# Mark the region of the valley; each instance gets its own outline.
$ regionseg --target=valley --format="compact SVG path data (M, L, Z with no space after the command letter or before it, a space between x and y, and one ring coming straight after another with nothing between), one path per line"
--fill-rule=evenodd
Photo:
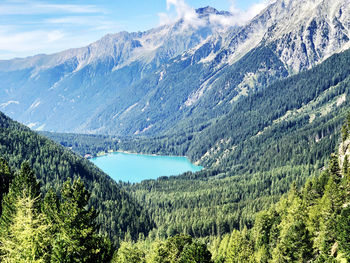
M11 244L22 210L33 214L33 222L41 221L46 223L33 229L40 229L37 254L33 256L42 262L160 262L201 262L220 263L243 262L348 262L350 258L349 166L350 102L350 2L337 0L331 2L323 0L277 0L271 2L257 15L245 23L226 24L221 21L232 20L236 14L209 7L192 9L191 24L186 16L144 32L110 34L85 47L44 55L0 61L0 199L3 212L0 218L0 261L11 252L3 244ZM28 211L23 208L25 201L34 204ZM70 210L74 215L70 222Z

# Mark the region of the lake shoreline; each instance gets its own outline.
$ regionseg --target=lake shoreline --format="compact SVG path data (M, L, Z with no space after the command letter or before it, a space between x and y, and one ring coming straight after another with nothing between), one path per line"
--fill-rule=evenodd
M175 157L184 157L190 160L187 156L171 155L163 155L147 153L140 152L142 153L136 152L126 151L122 150L119 150L115 151L111 151L98 153L96 156L92 156L85 159L91 159L104 156L115 153L135 154L137 155L154 156L158 156Z
M120 181L134 183L138 183L144 180L155 180L160 177L167 176L165 177L181 175L186 172L198 172L205 168L194 164L185 156L170 156L151 154L147 154L133 153L129 151L112 151L114 152L109 152L90 159L90 161L96 165L117 182Z

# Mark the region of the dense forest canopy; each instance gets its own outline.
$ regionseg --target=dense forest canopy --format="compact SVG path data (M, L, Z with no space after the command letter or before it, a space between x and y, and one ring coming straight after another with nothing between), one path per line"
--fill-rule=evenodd
M147 213L132 197L107 175L91 163L68 150L56 144L50 140L32 131L28 128L8 118L4 114L0 113L0 156L4 158L12 169L19 169L23 161L27 161L37 176L41 184L41 189L44 194L52 188L58 191L62 186L65 181L71 181L80 178L84 183L91 194L89 201L89 207L94 207L97 212L97 222L102 233L108 233L115 245L127 235L136 240L141 232L145 236L154 226Z

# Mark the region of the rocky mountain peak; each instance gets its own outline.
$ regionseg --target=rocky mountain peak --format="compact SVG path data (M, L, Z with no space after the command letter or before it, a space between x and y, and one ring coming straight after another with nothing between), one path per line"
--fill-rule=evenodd
M226 11L219 11L216 9L210 6L205 6L207 7L199 8L195 10L197 14L202 15L216 14L217 15L231 15L231 13Z

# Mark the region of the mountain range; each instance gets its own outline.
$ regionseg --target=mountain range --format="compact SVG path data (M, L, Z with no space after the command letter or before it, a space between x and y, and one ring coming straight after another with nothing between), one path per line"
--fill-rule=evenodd
M155 239L159 247L163 246L161 240L179 234L187 234L211 244L215 262L256 262L248 260L253 256L260 262L296 262L316 259L321 262L346 256L343 252L348 253L349 197L346 189L349 185L348 150L350 122L349 112L350 76L350 0L278 0L272 2L257 16L245 23L228 23L236 20L234 15L207 7L196 10L196 14L190 21L185 19L144 32L134 33L123 32L107 36L87 47L65 51L51 55L43 55L0 62L0 110L31 128L25 127L0 113L0 155L6 159L12 169L18 169L23 160L28 160L39 179L44 194L50 188L58 189L64 181L80 177L91 193L89 207L96 207L100 233L108 233L113 243L119 245L122 239L148 243L134 251L140 257L174 249L155 249L149 242ZM82 156L108 150L170 155L186 156L205 167L202 171L144 181L136 184L116 183L87 160L72 153L74 151ZM64 133L43 132L41 136L30 129L52 131ZM132 254L134 243L128 247L120 247ZM55 144L44 136L49 137L72 151ZM343 144L339 145L339 136L342 125ZM339 150L341 157L330 154ZM302 191L297 190L308 180ZM290 189L290 195L281 198Z
M210 125L218 118L228 113L240 99L265 88L269 84L312 67L335 53L346 50L349 46L349 37L350 18L349 1L338 1L307 0L301 1L279 0L273 2L257 16L243 25L237 24L230 26L222 22L233 20L233 15L227 12L220 12L210 7L196 9L196 18L189 22L185 19L144 32L132 33L122 32L104 37L100 40L86 47L64 51L53 55L43 55L0 62L1 97L0 102L0 109L11 117L34 129L39 130L119 135L156 135L179 130Z

